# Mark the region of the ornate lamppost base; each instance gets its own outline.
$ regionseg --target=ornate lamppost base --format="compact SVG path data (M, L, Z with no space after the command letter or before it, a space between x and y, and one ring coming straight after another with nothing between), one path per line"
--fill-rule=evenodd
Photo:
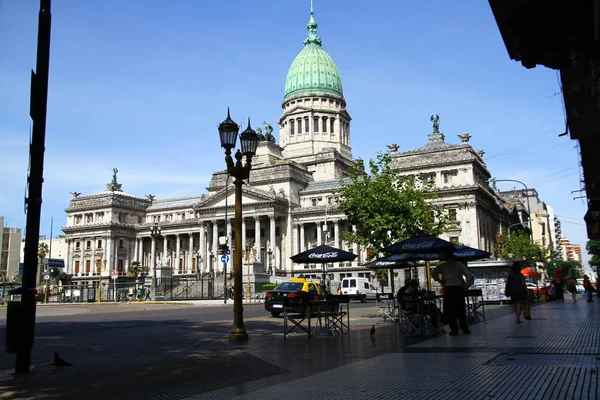
M235 329L230 333L229 337L229 341L248 341L249 338L247 332L244 330L235 330Z

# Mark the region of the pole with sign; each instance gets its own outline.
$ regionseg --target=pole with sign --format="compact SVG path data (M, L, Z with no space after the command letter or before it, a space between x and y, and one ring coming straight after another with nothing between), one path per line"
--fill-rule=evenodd
M117 284L118 274L118 270L113 269L110 273L110 276L114 283L114 301L117 302Z
M231 257L227 254L223 254L221 257L221 262L223 263L224 279L224 302L226 305L228 297L229 293L227 286L227 265Z

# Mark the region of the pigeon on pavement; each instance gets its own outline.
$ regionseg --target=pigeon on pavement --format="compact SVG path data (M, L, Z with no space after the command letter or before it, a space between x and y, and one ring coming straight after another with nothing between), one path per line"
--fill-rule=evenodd
M375 327L374 324L370 330L370 336L373 340L375 333Z
M55 352L54 355L54 361L53 366L54 364L57 368L57 369L69 366L70 366L74 365L66 361L59 356L57 352Z

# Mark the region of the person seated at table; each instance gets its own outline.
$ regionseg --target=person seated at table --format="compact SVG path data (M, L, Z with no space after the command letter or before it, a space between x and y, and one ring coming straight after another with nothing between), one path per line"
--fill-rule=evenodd
M405 284L398 290L397 295L398 302L401 309L404 309L405 307L404 299L404 295L406 291L410 286L412 279L409 278L405 280Z
M419 291L418 286L418 280L412 280L409 285L409 287L404 293L403 299L406 306L406 310L410 312L418 312L419 304L421 307L421 312L424 314L429 316L439 323L440 319L440 312L437 306L431 302L424 303L422 299L426 299L432 295L424 290Z

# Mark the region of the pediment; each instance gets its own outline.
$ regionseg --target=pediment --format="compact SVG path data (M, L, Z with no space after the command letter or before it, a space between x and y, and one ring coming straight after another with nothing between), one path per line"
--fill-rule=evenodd
M231 185L216 192L211 196L194 205L194 210L197 210L207 208L214 208L225 207L226 203L229 208L235 204L235 185ZM276 193L254 188L245 184L242 188L242 204L246 205L250 205L254 203L264 203L275 202L282 199L277 197Z

